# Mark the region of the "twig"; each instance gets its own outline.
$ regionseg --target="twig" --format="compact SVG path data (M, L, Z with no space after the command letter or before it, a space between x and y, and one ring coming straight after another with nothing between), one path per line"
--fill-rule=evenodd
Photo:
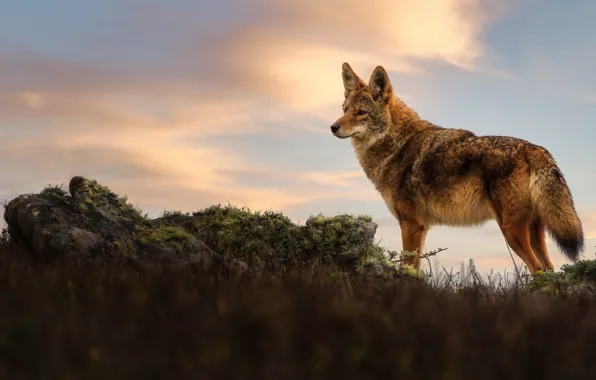
M443 251L447 250L447 248L439 248L437 249L429 252L420 256L420 259L427 259L432 256L436 256L439 253ZM390 259L390 261L395 262L400 262L407 261L410 259L406 258L404 259Z

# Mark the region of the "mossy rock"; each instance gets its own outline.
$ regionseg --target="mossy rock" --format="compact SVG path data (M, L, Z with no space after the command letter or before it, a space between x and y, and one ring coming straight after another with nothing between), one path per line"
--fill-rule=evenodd
M319 215L310 217L304 225L296 225L287 217L280 213L270 212L253 212L248 209L217 205L192 214L166 213L159 222L173 221L194 234L219 253L233 256L254 266L261 267L266 264L273 266L283 266L301 264L314 264L335 267L339 270L356 271L367 271L376 266L382 272L394 271L394 265L390 263L385 254L385 249L373 243L377 225L370 216L341 215L330 217ZM362 269L368 264L368 269Z
M306 243L302 237L300 228L287 217L282 214L268 211L264 212L252 212L248 209L229 206L216 205L191 214L192 223L189 227L189 220L178 220L192 233L224 257L232 256L234 258L245 262L254 269L263 269L266 265L276 266L292 264L298 260L300 253L304 251Z
M142 223L146 224L147 220L146 215L142 215L139 209L128 203L126 197L121 197L106 187L101 185L96 180L90 180L79 176L72 178L69 184L69 191L72 197L74 204L84 213L91 216L98 216L100 220L107 220L111 222L127 222Z
M303 229L306 240L310 242L317 254L324 258L323 261L328 262L332 262L339 265L357 266L372 258L379 259L382 255L383 249L374 244L374 238L376 231L378 225L368 216L356 216L343 214L332 217L326 217L322 215L313 216L307 220Z
M123 257L137 259L171 259L179 261L205 261L212 258L213 252L198 239L179 227L155 225L134 206L128 203L126 197L121 197L96 181L75 175L70 181L68 193L59 187L51 186L47 187L37 194L27 194L19 196L6 204L4 215L11 238L26 244L35 256L49 260L67 255L95 258L114 258Z
M76 176L71 179L67 192L58 187L47 187L38 194L24 195L13 200L6 206L5 217L11 233L26 240L38 255L82 254L100 257L123 256L148 259L161 257L181 259L205 255L211 258L217 256L223 263L239 263L255 273L266 268L270 271L297 265L311 264L329 266L332 270L364 272L372 270L380 274L394 273L397 267L386 258L385 250L374 242L377 225L370 216L339 215L332 217L317 215L308 219L305 225L298 225L282 214L270 211L254 212L246 208L215 205L190 214L177 211L164 212L159 218L150 219L128 201L94 180Z

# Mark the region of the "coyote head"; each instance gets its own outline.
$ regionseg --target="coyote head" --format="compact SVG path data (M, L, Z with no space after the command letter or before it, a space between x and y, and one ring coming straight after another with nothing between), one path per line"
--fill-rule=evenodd
M342 63L342 76L345 89L344 93L345 99L342 106L344 114L331 126L331 131L337 138L346 138L351 137L359 139L367 139L382 131L386 130L390 122L391 117L390 110L390 105L393 99L393 89L387 73L384 68L380 66L376 67L371 76L368 85L361 80L354 72L348 63Z

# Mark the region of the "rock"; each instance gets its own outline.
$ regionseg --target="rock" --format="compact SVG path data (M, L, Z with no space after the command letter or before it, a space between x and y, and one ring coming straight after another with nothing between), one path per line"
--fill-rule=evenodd
M35 256L49 260L65 256L80 256L94 258L123 258L130 263L171 261L208 266L216 262L232 270L255 273L265 270L271 272L298 264L309 264L333 266L342 271L352 271L386 276L397 269L384 255L384 250L373 242L377 227L370 217L345 215L326 217L320 215L309 218L305 225L299 226L282 214L271 212L259 213L233 207L213 206L193 213L169 212L158 218L150 219L128 203L126 197L121 197L95 181L76 175L70 180L67 192L55 187L49 187L36 194L24 194L6 204L4 216L11 236L27 245Z
M92 233L90 221L73 207L65 195L51 192L43 192L39 194L21 195L7 204L4 217L7 224L9 233L32 248L33 252L43 257L50 257L63 254L79 253L81 247L87 247L86 252L91 252L102 242Z
M201 241L177 227L167 228L156 226L123 198L118 196L107 188L92 180L77 176L70 180L68 193L58 188L49 187L37 194L28 194L17 197L6 205L4 216L10 235L28 246L34 255L46 260L67 256L80 256L96 258L121 257L145 260L169 260L198 263L208 265L213 261L214 252Z

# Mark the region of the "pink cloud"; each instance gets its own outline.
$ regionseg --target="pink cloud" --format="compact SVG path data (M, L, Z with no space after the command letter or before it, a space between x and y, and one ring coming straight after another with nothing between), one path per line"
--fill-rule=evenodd
M386 69L416 73L421 71L417 60L439 60L469 70L473 69L484 51L480 38L481 30L489 20L484 4L476 0L451 0L438 2L411 0L379 0L367 2L366 6L355 0L317 2L312 0L282 3L271 0L257 0L256 7L262 11L262 17L229 33L223 43L217 42L216 55L221 54L223 69L234 73L234 81L252 91L279 98L286 103L302 109L311 109L336 100L341 91L340 70L342 61L348 61L365 76L377 65L383 65Z

